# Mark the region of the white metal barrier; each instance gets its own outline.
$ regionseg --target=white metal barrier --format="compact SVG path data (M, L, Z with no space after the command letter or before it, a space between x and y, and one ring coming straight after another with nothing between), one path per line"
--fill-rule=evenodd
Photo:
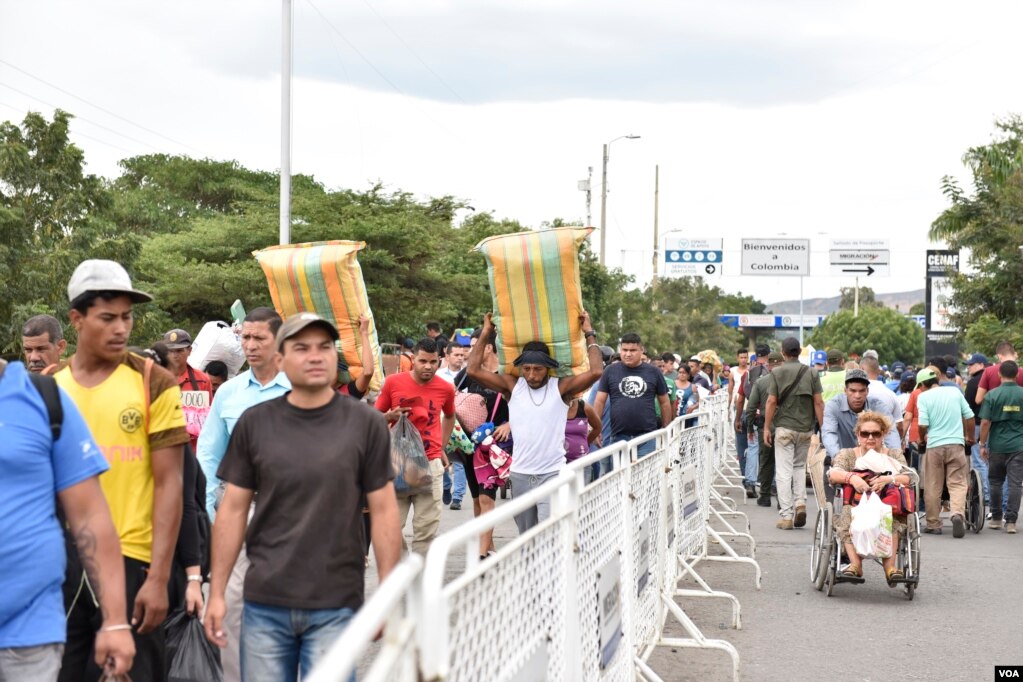
M415 681L418 677L418 660L413 638L420 621L418 609L421 603L419 578L423 567L423 560L419 555L411 554L400 562L348 625L343 634L331 647L308 677L306 682L331 682L348 679L355 671L363 655L371 646L378 633L381 634L379 648L363 680L367 682Z
M448 681L505 680L661 680L646 662L657 647L694 647L723 650L730 655L734 679L739 679L739 654L728 641L706 638L678 602L697 597L723 598L731 601L734 627L741 627L739 602L733 595L713 590L695 569L702 560L721 560L754 564L758 588L761 570L752 557L740 556L724 538L752 537L733 528L722 514L733 510L713 508L723 496L713 487L727 465L728 407L714 396L704 401L706 409L641 438L603 448L568 465L557 477L434 539L421 572L411 556L377 590L314 673L314 682L346 679L382 623L388 623L384 645L375 656L368 679ZM500 549L494 558L479 561L478 536L549 498L550 517ZM615 470L586 486L584 472L591 464L612 456ZM681 625L688 638L665 638L663 633L669 615ZM651 440L657 443L653 453L638 459L638 448ZM679 581L688 575L699 589L680 588ZM707 553L711 540L726 553L722 556ZM685 430L684 422L695 417L700 424ZM712 528L711 521L728 526L723 531Z

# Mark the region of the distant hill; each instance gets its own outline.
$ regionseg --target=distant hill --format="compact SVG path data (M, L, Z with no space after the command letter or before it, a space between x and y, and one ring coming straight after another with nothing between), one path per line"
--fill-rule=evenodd
M907 313L914 304L925 302L925 289L912 290L914 291L882 294L876 293L875 298L887 307ZM803 298L803 312L807 315L826 315L837 311L841 296L836 296L828 298ZM799 314L800 301L796 299L783 301L767 304L767 312L778 314Z

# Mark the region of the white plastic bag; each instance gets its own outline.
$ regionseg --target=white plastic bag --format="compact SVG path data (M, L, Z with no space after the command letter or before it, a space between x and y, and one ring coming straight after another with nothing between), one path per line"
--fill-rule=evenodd
M892 507L884 503L877 494L869 493L864 493L858 505L852 509L852 521L850 525L850 533L856 553L865 558L889 558L892 554Z
M223 361L228 369L229 377L234 377L239 371L245 361L245 355L238 337L230 325L222 321L212 321L206 323L194 339L191 352L187 363L196 369L203 370L208 363L215 360Z

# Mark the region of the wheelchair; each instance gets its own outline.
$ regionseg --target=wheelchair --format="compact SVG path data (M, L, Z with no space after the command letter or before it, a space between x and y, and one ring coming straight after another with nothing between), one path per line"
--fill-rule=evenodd
M812 453L808 461L814 493L818 504L814 538L810 558L810 578L816 589L824 592L828 597L832 596L835 585L841 583L862 584L866 580L862 577L848 577L840 575L841 566L848 561L833 521L841 514L843 502L842 485L834 486L834 498L830 503L826 498L826 482L824 478L824 451L821 447L818 452ZM904 578L895 580L895 584L901 584L908 600L912 600L918 585L920 572L920 538L921 528L918 512L906 515L906 532L900 535L898 545L895 549L896 557L895 567L903 572ZM914 490L919 501L919 475L911 468L909 472Z

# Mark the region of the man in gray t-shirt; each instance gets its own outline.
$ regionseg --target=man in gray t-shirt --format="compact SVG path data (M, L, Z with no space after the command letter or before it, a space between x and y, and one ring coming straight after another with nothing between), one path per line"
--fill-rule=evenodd
M217 475L228 483L213 527L212 579L205 621L206 636L221 648L228 642L223 629L226 584L244 538L251 564L245 579L242 630L242 667L249 679L295 680L297 659L303 678L351 620L363 600L362 506L368 505L379 577L382 582L400 558L401 536L390 458L390 437L384 418L369 406L334 391L337 369L336 328L312 313L301 313L286 320L275 337L282 368L293 386L288 394L247 409L238 421ZM302 633L292 630L296 616L308 625ZM255 511L246 533L247 510L255 497Z

